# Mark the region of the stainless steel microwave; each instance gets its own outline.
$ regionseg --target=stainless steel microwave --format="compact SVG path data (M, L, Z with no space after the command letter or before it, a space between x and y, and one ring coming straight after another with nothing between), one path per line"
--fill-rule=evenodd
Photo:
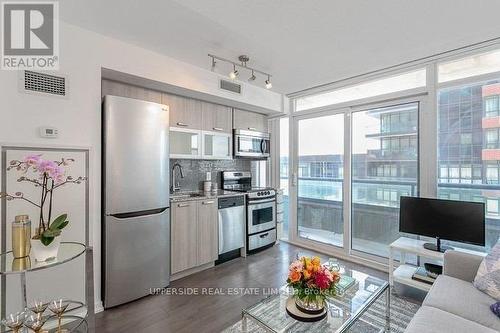
M247 130L240 130L236 129L234 132L234 153L235 157L250 158L266 158L270 156L270 133L265 133Z

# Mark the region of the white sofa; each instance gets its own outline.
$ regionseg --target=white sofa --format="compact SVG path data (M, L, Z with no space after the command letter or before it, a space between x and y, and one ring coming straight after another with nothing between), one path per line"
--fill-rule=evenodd
M449 250L444 255L444 273L438 277L424 300L423 304L409 324L405 333L492 333L500 333L500 319L490 309L490 305L497 301L493 298L475 288L472 283L476 275L479 266L483 258L475 255Z

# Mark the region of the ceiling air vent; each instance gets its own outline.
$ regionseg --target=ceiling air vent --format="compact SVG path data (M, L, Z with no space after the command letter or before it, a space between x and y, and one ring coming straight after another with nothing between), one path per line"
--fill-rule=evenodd
M22 79L22 85L21 87L24 92L29 92L47 94L63 97L67 97L67 81L66 77L62 76L58 76L42 73L30 71L24 71L24 76Z
M241 85L233 82L221 79L220 80L220 89L232 92L234 93L241 94Z

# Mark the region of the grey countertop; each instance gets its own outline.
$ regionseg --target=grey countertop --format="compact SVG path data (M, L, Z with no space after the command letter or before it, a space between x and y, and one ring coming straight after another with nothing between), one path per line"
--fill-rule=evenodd
M191 191L181 191L170 195L170 201L173 202L194 201L199 200L214 199L224 197L240 196L244 196L246 193L224 190L220 189L215 192Z

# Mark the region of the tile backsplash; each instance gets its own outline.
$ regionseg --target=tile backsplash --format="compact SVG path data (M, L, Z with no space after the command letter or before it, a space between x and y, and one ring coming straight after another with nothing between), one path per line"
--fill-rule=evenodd
M178 179L182 191L190 191L201 190L203 187L203 182L206 178L206 173L211 172L212 181L217 183L218 188L222 187L221 171L251 171L252 166L250 160L237 159L229 160L199 160L177 159L170 159L170 169L177 162L182 166L185 178L181 178L179 175L178 170L176 170L176 179Z

